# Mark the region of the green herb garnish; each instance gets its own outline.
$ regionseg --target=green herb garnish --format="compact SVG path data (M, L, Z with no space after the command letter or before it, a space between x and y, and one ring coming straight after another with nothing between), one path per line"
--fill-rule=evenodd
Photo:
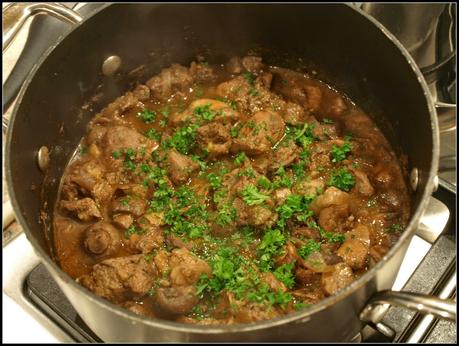
M249 184L251 185L247 185L242 191L241 194L243 199L246 204L250 206L257 205L264 203L268 198L269 200L269 196L265 195L260 192L256 186Z

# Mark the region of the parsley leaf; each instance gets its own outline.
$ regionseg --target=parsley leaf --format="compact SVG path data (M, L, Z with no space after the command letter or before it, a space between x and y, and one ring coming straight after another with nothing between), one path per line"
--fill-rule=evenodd
M187 155L192 149L196 142L196 131L199 125L195 124L186 125L176 130L172 136L166 140L163 141L162 144L166 149L171 148L175 148L181 153Z
M154 121L156 117L156 112L149 110L145 108L140 112L136 115L139 117L146 123L150 123Z
M207 175L208 182L209 181L212 188L217 189L221 187L222 185L222 177L219 176L212 172Z
M203 119L208 122L213 120L216 115L216 113L212 110L210 109L211 105L212 104L208 104L200 106L199 106L194 109L193 113L194 115Z
M404 229L403 225L396 223L385 229L386 232L389 233L398 233L403 231Z
M334 186L344 191L350 191L350 190L355 184L355 179L353 175L345 168L340 169L340 170L333 172L328 182L328 186Z
M270 229L264 233L262 240L257 247L257 250L260 256L260 268L265 271L269 271L272 267L272 260L274 256L282 254L279 252L286 242L286 238L284 234L278 229Z
M240 153L235 157L234 162L238 165L242 165L242 164L247 158L246 154L243 152Z
M150 128L145 134L147 137L156 141L159 142L161 138L161 134L157 132L154 128Z
M352 147L349 141L350 137L346 136L344 140L344 142L341 146L333 145L332 149L331 150L332 161L333 163L337 163L344 160L346 157L351 151Z
M290 289L294 286L295 282L295 280L293 270L295 263L293 262L282 265L275 269L273 273L276 278L281 281Z
M250 206L257 205L264 203L270 197L259 192L258 188L252 184L248 185L242 190L241 195L245 203Z
M308 240L305 246L301 247L298 251L298 253L301 257L301 258L305 259L314 252L316 252L320 251L321 248L320 243L319 243L312 239L308 239Z

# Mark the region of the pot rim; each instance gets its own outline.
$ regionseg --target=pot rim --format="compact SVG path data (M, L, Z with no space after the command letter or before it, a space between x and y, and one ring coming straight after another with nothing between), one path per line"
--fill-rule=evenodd
M46 266L53 274L57 275L62 282L70 285L73 289L86 296L90 301L115 314L128 319L135 323L141 323L153 327L157 327L173 331L197 334L228 334L246 332L281 326L295 321L300 322L307 321L315 314L344 299L369 282L384 265L406 242L410 240L428 203L428 198L434 190L434 179L437 173L439 161L439 137L438 120L434 104L425 80L413 58L393 34L388 31L382 24L359 8L354 7L350 4L341 4L363 16L380 30L399 50L415 74L422 89L429 110L432 132L432 161L420 203L413 214L407 227L397 242L376 265L355 281L337 294L326 298L309 308L271 319L248 324L217 325L194 325L159 319L152 319L148 317L143 317L110 302L96 295L78 283L59 267L57 263L39 246L38 242L30 232L24 217L21 213L15 192L12 187L11 164L11 148L12 128L23 98L40 67L47 58L60 44L64 40L90 18L114 4L108 4L98 9L83 21L56 42L39 60L33 67L27 79L22 86L12 113L6 140L6 150L5 170L11 202L17 219L34 249Z

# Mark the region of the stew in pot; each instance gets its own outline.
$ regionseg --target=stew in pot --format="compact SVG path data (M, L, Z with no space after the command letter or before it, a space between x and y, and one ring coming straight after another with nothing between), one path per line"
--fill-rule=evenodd
M249 56L232 59L224 65L211 66L202 59L188 67L174 64L105 107L89 124L87 133L63 175L54 217L54 242L56 255L63 270L97 295L139 314L187 323L216 324L242 323L268 319L310 306L346 287L382 258L399 237L410 218L410 195L406 184L405 163L399 161L387 140L369 117L345 96L309 74L264 65L260 57Z

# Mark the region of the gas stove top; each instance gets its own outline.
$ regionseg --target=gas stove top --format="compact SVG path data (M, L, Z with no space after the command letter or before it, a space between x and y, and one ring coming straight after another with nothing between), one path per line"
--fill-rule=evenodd
M8 342L102 342L82 321L39 260L18 224L14 222L3 230L3 313L3 341ZM456 154L455 141L456 133L455 128L441 133L441 149L440 186L431 199L418 231L413 238L392 289L409 291L435 295L444 298L456 298L456 222L455 218L456 188ZM457 337L455 323L440 321L429 316L423 316L411 311L395 307L384 306L381 310L379 324L368 325L349 342L435 342L454 343ZM438 101L445 103L455 102L455 70L438 73L428 70L442 58L438 51L432 53L433 47L444 41L439 33L443 32L452 8L436 8L438 14L434 34L429 30L430 43L423 48L424 53L413 48L410 52L422 68L427 68L432 95ZM21 36L3 57L4 75L10 74L10 78L6 81L5 88L9 85L11 91L20 84L22 70L24 76L42 52L34 50L35 58L27 51L30 38L49 41L49 37L43 39L43 33L49 31L55 20L45 17L34 19L30 27L22 29ZM405 16L393 22L395 16L385 16L386 11L392 11L381 4L379 8L369 4L358 5L374 16L390 29L395 24L393 31L408 48L413 44L413 34L408 36L406 27L403 35L397 31L404 27L399 23L411 23ZM102 4L66 3L85 16ZM4 114L10 112L14 101L14 93L4 92ZM21 63L21 72L16 68L11 72L10 64ZM46 44L35 42L35 47L46 48ZM8 200L8 195L3 193L3 204ZM415 10L419 17L425 9ZM27 53L28 59L21 55L22 50ZM63 25L59 30L69 30ZM56 39L59 34L56 29L54 33Z

